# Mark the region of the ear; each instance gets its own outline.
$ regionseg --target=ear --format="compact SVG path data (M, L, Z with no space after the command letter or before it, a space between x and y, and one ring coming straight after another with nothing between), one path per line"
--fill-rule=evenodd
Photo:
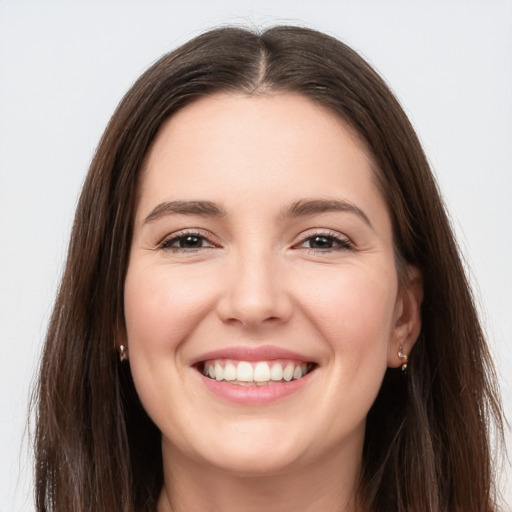
M423 297L423 285L421 273L415 266L407 266L405 278L401 280L396 302L395 309L394 323L390 338L388 354L388 367L397 367L402 365L404 361L398 355L399 351L406 355L410 353L418 337L421 330L421 305Z

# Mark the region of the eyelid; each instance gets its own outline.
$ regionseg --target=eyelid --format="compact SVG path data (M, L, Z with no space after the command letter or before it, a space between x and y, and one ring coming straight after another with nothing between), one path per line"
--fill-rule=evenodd
M292 248L297 249L303 248L304 249L317 252L326 252L340 250L348 250L354 247L352 240L347 236L337 231L326 228L315 228L302 233L298 236L298 241L293 244ZM337 247L325 249L317 249L304 247L300 247L310 239L316 237L321 237L321 236L332 239L338 243Z
M198 228L187 228L169 234L162 238L157 244L157 249L181 251L192 251L202 249L219 247L219 243L215 241L215 237L210 233ZM193 248L188 248L172 247L167 245L174 241L188 236L195 236L204 240L210 244L209 246Z
M292 245L292 249L300 249L300 248L317 252L324 252L340 250L346 250L355 246L349 237L337 231L326 228L313 228L300 234ZM199 228L187 228L165 235L156 245L157 249L180 251L191 251L209 248L216 248L220 247L220 243L216 239L211 233ZM168 244L188 236L195 236L205 241L210 245L194 248L188 248L172 247ZM311 238L322 236L333 240L337 243L336 247L324 249L300 247Z

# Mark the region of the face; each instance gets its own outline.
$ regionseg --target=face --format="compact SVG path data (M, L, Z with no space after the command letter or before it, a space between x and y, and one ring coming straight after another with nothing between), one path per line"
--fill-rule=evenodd
M197 101L178 112L162 127L148 155L142 176L125 290L126 343L136 389L147 412L162 432L164 459L182 460L241 474L273 473L314 464L330 455L360 458L367 414L377 394L387 366L399 366L397 352L401 344L410 349L411 319L410 293L399 288L395 263L390 216L376 182L372 161L356 136L333 114L299 95L281 94L252 97L220 93Z

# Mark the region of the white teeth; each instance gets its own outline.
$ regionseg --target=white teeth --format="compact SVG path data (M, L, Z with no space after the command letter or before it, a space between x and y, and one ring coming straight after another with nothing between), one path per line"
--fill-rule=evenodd
M225 367L224 368L224 379L230 381L236 380L237 376L237 370L235 366L231 363L227 363Z
M221 360L207 361L202 369L203 374L213 380L222 381L229 381L234 384L253 385L263 385L272 384L278 382L288 382L302 378L308 373L308 365L305 363L299 363L291 361L275 361L271 363L263 361L253 363L245 361Z
M286 381L291 381L293 377L294 371L294 365L291 363L289 363L283 371L283 379Z
M268 382L270 379L270 370L269 365L265 362L258 362L254 369L254 381L257 382Z
M282 365L278 363L274 363L270 369L270 379L273 381L281 381L283 378L283 372Z
M243 382L250 382L254 381L254 371L252 365L248 362L243 361L238 364L237 371L237 380Z

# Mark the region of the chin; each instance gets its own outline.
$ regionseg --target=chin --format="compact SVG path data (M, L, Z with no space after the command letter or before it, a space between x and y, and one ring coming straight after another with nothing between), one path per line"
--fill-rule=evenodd
M243 477L266 476L286 472L291 468L296 468L305 455L299 438L292 433L284 434L281 429L274 429L264 428L254 425L247 431L227 434L218 437L214 440L206 440L203 453L196 453L209 467L213 466L222 471Z
M292 468L297 468L297 458L296 454L284 453L264 453L258 450L240 450L236 453L221 453L213 460L207 462L219 470L234 476L245 478L266 477L274 475L286 473Z

